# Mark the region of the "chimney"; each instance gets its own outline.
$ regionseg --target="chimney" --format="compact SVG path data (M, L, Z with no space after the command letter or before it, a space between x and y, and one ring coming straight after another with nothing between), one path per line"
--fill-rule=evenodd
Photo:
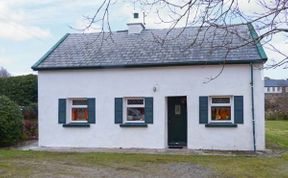
M145 27L141 20L140 21L140 17L139 13L135 12L133 14L133 18L128 24L127 22L128 30L128 34L138 34L142 32L145 28ZM143 21L144 19L144 12L143 14Z

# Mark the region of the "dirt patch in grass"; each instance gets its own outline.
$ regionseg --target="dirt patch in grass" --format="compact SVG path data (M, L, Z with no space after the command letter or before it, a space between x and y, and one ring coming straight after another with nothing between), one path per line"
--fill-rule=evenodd
M183 177L192 178L211 177L215 177L216 173L215 175L212 171L196 164L188 163L182 163L178 164L174 163L159 164L155 163L149 164L150 163L145 163L141 165L137 164L126 164L112 163L108 165L94 164L88 164L71 163L60 161L46 161L24 160L10 160L9 163L13 165L14 168L9 169L9 173L4 171L0 172L0 176L9 176L16 177L20 175L26 177L81 177L116 177L120 178L151 177L168 178Z

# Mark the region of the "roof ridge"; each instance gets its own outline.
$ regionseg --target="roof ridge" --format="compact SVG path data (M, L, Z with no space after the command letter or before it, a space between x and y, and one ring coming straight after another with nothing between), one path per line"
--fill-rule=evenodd
M200 26L200 25L198 26L192 26L178 27L172 28L172 31L173 30L180 30L185 28L186 30L186 28L190 29L201 28L199 27L203 28L207 28L212 26L206 25ZM87 33L83 32L79 33L75 32L69 33L72 35L77 34L75 35L82 34L93 34L106 33L110 33L109 31L105 31L103 32L89 32ZM242 26L246 26L246 24L244 23L236 23L238 24L222 25L217 25L220 27L229 27ZM171 28L146 28L142 31L150 31L167 30L171 30L171 29ZM128 32L128 30L126 29L121 30L111 31L112 34L117 33ZM215 27L217 26L213 26L211 27Z

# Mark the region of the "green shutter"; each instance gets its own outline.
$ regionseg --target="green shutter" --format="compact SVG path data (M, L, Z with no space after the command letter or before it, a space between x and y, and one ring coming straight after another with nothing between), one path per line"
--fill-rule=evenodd
M144 114L145 118L145 123L149 123L152 124L153 122L153 97L146 97L145 100L145 116Z
M234 123L241 124L245 123L244 122L243 117L243 96L234 96Z
M208 123L208 96L200 96L199 99L199 122L200 124L204 124Z
M58 102L58 123L66 123L66 99L59 99Z
M88 103L88 123L95 123L96 121L96 116L95 112L96 114L95 110L96 106L95 107L96 101L95 103L95 98L89 98L87 99Z
M122 124L123 116L123 99L121 98L115 98L115 124Z

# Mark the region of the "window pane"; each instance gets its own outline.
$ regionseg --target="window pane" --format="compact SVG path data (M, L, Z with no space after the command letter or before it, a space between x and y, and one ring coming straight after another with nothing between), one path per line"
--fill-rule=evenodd
M132 107L128 107L127 110L127 121L144 121L144 109L143 107L135 108L137 107L130 108Z
M128 105L143 105L144 101L143 99L128 99L127 101Z
M88 108L72 108L72 121L87 121L88 119Z
M211 109L211 120L231 120L231 108L230 106L226 107L216 106L218 107L212 106Z
M87 100L85 99L81 100L73 100L72 103L74 105L87 105Z
M230 98L212 98L212 103L230 103Z

